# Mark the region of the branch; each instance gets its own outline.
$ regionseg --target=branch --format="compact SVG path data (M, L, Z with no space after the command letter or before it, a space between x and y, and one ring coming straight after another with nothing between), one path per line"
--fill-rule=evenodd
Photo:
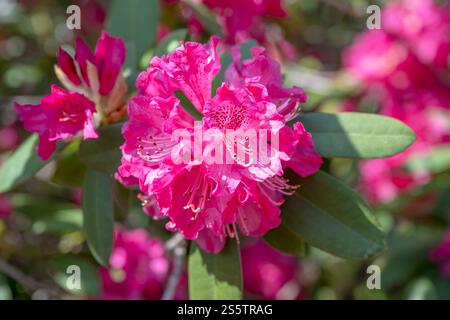
M60 291L56 289L52 288L47 288L42 284L30 277L25 274L21 271L15 267L9 264L5 260L0 259L0 272L13 279L21 285L31 296L38 291L43 290L47 293L49 297L56 299L60 299Z
M166 246L167 248L175 242L175 246L173 249L173 255L174 265L172 273L169 278L167 285L162 297L162 300L169 300L173 299L174 295L175 295L178 284L183 271L186 253L186 242L183 237L179 233L167 242Z
M171 251L175 249L178 245L184 241L184 237L179 233L177 233L173 236L166 242L165 247L167 251Z

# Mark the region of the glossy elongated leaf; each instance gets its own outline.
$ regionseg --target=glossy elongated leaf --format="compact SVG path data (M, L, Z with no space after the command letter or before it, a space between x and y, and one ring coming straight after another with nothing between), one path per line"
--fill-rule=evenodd
M16 211L17 211L24 215L33 222L42 219L52 219L54 215L60 212L64 211L64 212L78 209L77 206L70 202L63 201L55 199L51 197L39 196L23 193L15 193L10 199L11 202Z
M282 209L283 222L292 232L297 234L310 244L334 255L352 259L365 258L373 255L383 250L385 246L384 235L369 208L357 194L334 177L320 171L316 174L305 179L301 179L291 176L291 182L302 185L293 196L288 197Z
M109 18L107 24L107 29L112 35L122 37L125 42L127 50L127 58L124 66L134 69L142 56L152 45L156 38L157 28L159 21L159 0L130 0L126 1L120 0L113 0L108 13Z
M0 167L0 193L6 192L12 189L31 178L53 158L51 157L47 162L40 159L37 154L37 149L38 139L37 135L32 135L24 141L19 148L12 153Z
M430 248L440 240L443 234L441 230L433 228L423 227L415 227L411 229L402 231L397 231L389 236L388 241L387 261L382 273L381 282L382 287L388 289L400 285L413 276L429 263L428 258Z
M423 172L438 173L446 171L450 169L450 145L446 145L442 146L435 147L431 152L424 154L419 154L412 157L408 162L406 166L407 169L413 172Z
M303 238L299 234L290 228L290 226L283 222L279 227L268 232L263 238L273 247L278 250L287 254L298 256L304 256L306 248L306 244Z
M86 140L81 143L79 151L79 158L86 166L103 172L114 173L119 165L121 158L121 154L120 147L124 141L122 134L121 135L122 124L115 124L102 127L98 130L99 138L97 139Z
M80 143L80 140L75 140L65 147L57 157L56 168L52 178L52 181L58 184L70 187L78 187L82 185L85 171L85 166L80 160L78 156L78 151Z
M182 41L186 38L187 34L187 30L185 29L180 29L172 32L163 38L163 39L156 47L153 55L156 56L161 57L159 56L165 55L171 52L177 47L179 46L180 41Z
M215 254L206 253L193 242L191 244L188 262L189 295L191 299L198 300L202 299L209 300L218 300L222 299L229 300L233 300L242 299L242 281L240 257L240 253L236 243L230 240L222 252Z
M49 233L58 235L81 230L82 220L82 212L77 206L70 202L68 202L57 200L51 197L33 196L29 194L15 194L11 198L11 202L16 211L21 213L29 219L31 223L31 230L37 234Z
M442 218L445 222L450 222L450 186L448 186L448 187L441 191L439 196L436 202L434 210L433 210L438 217Z
M379 115L359 113L346 112L344 113L328 114L324 113L309 113L301 115L299 119L308 131L312 134L316 150L323 156L329 158L335 157L352 158L380 158L392 156L401 152L408 148L415 140L415 135L411 129L400 121L392 118Z
M113 243L113 202L110 178L108 174L90 169L88 169L85 176L83 191L83 227L91 253L100 264L107 266Z
M50 217L46 216L37 219L33 221L31 229L37 234L44 234L44 233L61 235L62 234L66 234L72 232L80 231L82 226L82 210L78 208L72 209L61 210L57 212Z

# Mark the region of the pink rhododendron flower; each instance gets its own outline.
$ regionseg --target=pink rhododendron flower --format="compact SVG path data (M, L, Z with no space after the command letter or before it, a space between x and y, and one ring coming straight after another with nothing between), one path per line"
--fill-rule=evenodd
M450 48L450 5L438 5L432 0L404 0L395 2L383 9L382 14L382 19L383 29L389 33L399 37L405 40L422 62L426 64L431 64L436 67L444 69L449 68Z
M246 0L242 1L236 0L197 0L211 10L215 15L216 20L220 25L225 38L225 42L230 45L239 44L249 39L253 39L257 41L266 48L270 55L277 60L285 59L294 60L298 58L298 54L295 47L291 43L285 39L284 35L280 28L272 28L268 25L267 20L272 19L281 19L286 17L287 13L283 6L282 0ZM189 33L195 35L199 35L206 30L203 24L202 20L191 7L180 2L182 14L188 25ZM164 1L167 3L175 3L180 1L175 0L173 1Z
M448 233L441 242L440 244L433 248L430 252L430 259L434 262L439 265L440 274L444 277L450 277L450 233Z
M373 30L364 33L357 37L355 43L345 52L344 59L344 63L349 71L367 85L373 85L377 83L384 86L387 90L396 90L404 92L420 90L422 88L428 88L439 87L439 81L433 71L419 60L407 47L395 37L382 30Z
M98 137L94 125L93 113L96 112L95 105L82 94L70 92L56 86L52 86L50 95L44 97L39 105L23 105L16 103L16 110L26 130L37 133L39 137L38 154L40 158L47 159L56 150L56 141L66 139L76 136L79 132L83 132L84 139L90 139Z
M362 187L366 194L372 202L388 202L394 199L397 195L407 191L416 186L425 184L430 181L432 175L428 172L411 172L406 169L406 165L413 156L425 155L431 151L434 147L450 143L450 111L434 107L429 107L428 109L414 110L407 110L402 117L396 116L413 129L417 137L417 141L406 151L393 157L385 159L377 159L364 161L361 166L361 179Z
M123 127L125 142L122 148L122 163L116 175L117 179L126 185L139 185L145 211L157 218L166 217L170 219L166 226L168 230L181 232L187 239L197 240L206 251L217 252L223 248L227 236L237 236L236 227L248 236L259 237L280 224L280 206L283 201L282 194L291 194L296 187L290 185L283 177L283 167L290 167L302 177L315 173L323 162L314 149L311 136L298 121L292 130L285 124L299 113L299 104L307 98L300 88L283 88L279 65L260 48L253 50L253 58L240 64L238 54L234 52L234 62L226 72L225 81L215 93L211 93L213 77L220 71L220 58L216 50L218 39L214 37L205 45L194 42L186 42L169 55L153 58L148 69L140 74L136 82L139 94L130 101L128 108L129 120ZM229 138L229 130L253 131L256 138L268 142L267 152L260 151L260 155L266 155L267 161L258 160L258 150L251 147L248 136ZM196 124L194 118L184 110L174 93L180 90L203 116L203 121ZM180 155L182 149L191 151L195 156L182 163L175 161L173 155ZM217 159L221 153L229 162L210 162L206 160L212 153ZM199 128L201 139L200 146L191 143L191 135L195 136ZM182 129L190 135L186 141L173 135ZM279 148L275 148L275 140L270 139L274 134L280 138Z
M157 238L150 237L146 231L142 229L130 230L132 231L120 230L116 230L114 247L110 259L110 265L108 269L104 267L100 270L103 287L101 299L160 299L164 291L169 273L171 268L170 262L165 252L164 244ZM179 288L175 298L184 298L186 294L185 284L181 278L178 288Z
M4 219L8 218L11 213L12 210L10 204L8 200L5 196L0 194L0 219Z
M76 45L76 51L74 59L63 49L59 50L57 70L57 74L65 86L72 91L91 92L93 96L100 94L102 96L107 96L115 86L121 76L121 69L125 60L126 52L125 45L122 39L110 36L107 32L103 32L97 43L94 54L89 48L80 38L77 38ZM92 101L97 99L91 97Z
M217 14L219 21L224 28L229 40L235 43L237 43L243 40L254 37L258 39L264 36L263 25L264 25L263 20L265 17L278 18L282 18L286 16L286 13L282 6L281 0L203 0L202 2Z
M255 242L244 245L241 250L244 286L245 290L256 297L270 300L279 299L285 300L290 299L302 299L301 286L299 277L300 267L297 258L283 254L269 246L261 240Z
M75 59L62 49L59 50L58 63L55 67L56 74L68 91L52 85L52 93L43 99L39 105L26 105L16 104L17 111L27 130L31 132L36 132L39 136L38 154L43 159L47 159L54 151L56 147L56 141L70 138L82 131L84 139L97 138L95 127L93 113L100 110L101 122L106 123L116 122L122 118L125 112L125 99L127 88L125 81L121 73L121 69L125 59L126 52L123 40L111 36L104 32L98 42L94 54L80 38L78 38Z
M398 1L386 6L383 11L383 29L364 32L344 54L344 64L349 71L363 83L364 91L361 97L368 97L376 100L379 104L379 113L401 120L413 129L418 137L416 143L405 152L391 158L364 161L361 166L361 185L368 198L374 202L389 202L399 194L426 183L431 179L431 172L410 172L404 168L412 157L426 154L436 147L450 142L450 88L447 81L442 76L440 68L444 67L449 55L448 47L450 22L449 17L449 7L436 6L432 1L414 1ZM356 107L353 103L347 105L351 110ZM436 41L435 44L423 44L429 41Z

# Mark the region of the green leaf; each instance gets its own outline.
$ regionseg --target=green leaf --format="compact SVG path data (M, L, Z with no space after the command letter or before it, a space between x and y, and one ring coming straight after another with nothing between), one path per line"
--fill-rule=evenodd
M450 300L450 279L444 279L440 276L436 276L438 277L435 277L434 282L436 290L437 295L437 299L442 300Z
M134 70L140 59L143 55L152 45L156 38L157 28L159 21L159 0L130 0L126 1L120 0L113 0L108 14L109 18L107 24L107 29L111 35L122 37L124 39L127 49L127 57L125 66Z
M444 172L450 169L450 145L445 145L443 146L438 146L429 152L425 154L418 154L411 157L408 161L406 165L407 170L414 172L429 172L434 174Z
M82 185L85 171L85 166L80 160L78 156L78 151L81 141L77 139L69 144L57 157L56 168L52 178L52 182L69 187L78 187Z
M217 35L223 37L222 29L220 25L216 22L215 16L205 5L200 2L192 0L181 0L185 3L194 11L195 17L199 19L203 27L208 30L210 34Z
M51 273L56 283L63 289L74 295L83 295L96 296L101 293L101 286L100 275L97 267L86 259L82 257L73 255L55 256L50 263ZM74 271L69 268L72 266L78 267L80 272L80 289L72 288L66 284L72 279L70 277L75 275Z
M406 230L398 231L389 236L388 241L387 261L385 266L382 271L381 286L387 289L396 287L406 282L416 274L421 274L423 270L429 263L428 256L430 248L440 240L443 234L442 230L426 227L413 227Z
M241 53L241 62L245 60L251 59L252 57L251 49L256 46L258 46L258 42L257 41L253 39L248 39L250 40L247 40L240 45Z
M113 202L110 177L105 173L100 172L88 169L85 176L85 180L83 190L83 226L91 253L100 264L107 266L113 243Z
M221 68L219 73L214 77L212 87L212 96L215 96L217 89L221 86L224 81L225 75L225 73L229 65L231 65L233 61L232 58L231 54L228 49L221 57Z
M282 216L284 225L304 239L310 244L320 249L340 257L354 259L364 258L374 255L385 248L384 235L370 209L358 195L344 184L335 178L323 172L319 171L318 173L305 179L300 179L292 175L290 182L301 186L293 196L288 197L282 208L283 212Z
M264 238L271 246L280 251L288 254L301 257L305 255L306 247L305 249L306 244L303 238L297 233L293 230L283 221L279 227L268 232L264 237Z
M203 117L203 116L192 103L185 95L183 92L177 90L176 92L175 90L175 96L179 99L182 106L187 112L197 120L201 120Z
M53 158L51 157L48 161L43 161L38 157L36 149L38 143L38 139L37 135L32 135L24 141L19 148L12 153L0 167L0 194L9 191L24 182L31 178Z
M186 40L185 39L187 35L187 30L185 29L180 29L172 32L163 38L163 39L157 46L154 51L153 56L157 56L159 57L163 55L166 55L173 51L175 48L179 46L180 41Z
M27 217L32 220L37 220L43 218L50 218L55 214L61 211L69 210L73 209L77 209L77 206L70 202L66 201L62 201L56 198L44 196L39 196L31 195L27 193L15 193L10 199L12 204L16 211L23 213Z
M78 209L69 209L61 210L55 213L51 216L44 216L33 221L32 228L33 232L37 234L58 234L56 235L65 234L81 230L82 226L82 210Z
M56 198L49 197L35 196L28 194L14 194L11 201L16 212L20 213L30 221L31 225L31 230L36 234L56 234L58 235L81 230L82 224L82 212L77 206L70 202L66 201L62 201Z
M352 158L382 158L395 155L407 149L415 140L415 135L411 129L400 121L393 118L372 114L354 113L346 112L344 113L329 114L323 113L310 113L301 115L299 119L308 131L312 134L316 150L323 156L329 158L335 157Z
M450 222L450 185L440 192L438 198L435 204L435 207L433 211L434 212L436 216L441 218L446 222Z
M416 279L409 284L406 289L407 293L407 300L437 300L437 292L434 284L429 278L425 277L421 277Z
M120 147L124 141L121 131L122 127L121 123L105 126L98 129L99 137L98 139L92 139L83 141L80 146L79 151L79 158L85 165L96 170L109 173L114 173L121 162L121 154Z
M242 281L240 255L239 249L237 245L234 241L228 241L227 245L220 253L216 254L207 253L202 250L193 242L191 242L189 258L188 259L188 271L189 293L190 298L194 300L235 300L242 299Z

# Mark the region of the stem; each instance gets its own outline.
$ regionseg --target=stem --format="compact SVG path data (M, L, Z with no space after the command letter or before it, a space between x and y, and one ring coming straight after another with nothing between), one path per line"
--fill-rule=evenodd
M61 299L62 292L56 288L49 288L23 273L22 271L13 266L2 259L0 259L0 272L13 279L21 285L27 292L31 297L36 291L43 290L49 298L54 299Z
M168 241L166 246L167 248L175 242L175 246L173 249L173 258L174 264L172 273L169 278L165 290L161 299L164 300L169 300L173 299L174 295L175 295L178 284L183 271L186 253L186 242L183 237L179 234L178 234Z
M24 274L24 273L13 266L9 264L5 261L1 259L0 260L0 271L22 285L29 293L31 293L43 287L38 283L38 282Z

